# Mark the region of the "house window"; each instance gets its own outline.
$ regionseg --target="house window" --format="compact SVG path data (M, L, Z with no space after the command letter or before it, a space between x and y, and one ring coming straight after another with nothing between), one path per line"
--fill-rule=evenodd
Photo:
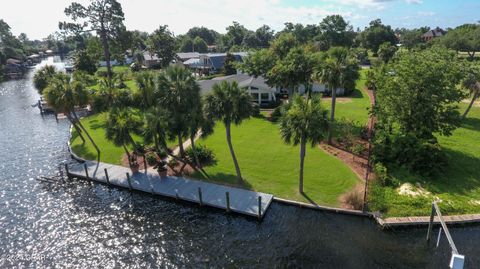
M258 90L258 88L256 87L250 87L251 90Z
M269 94L267 93L261 93L261 99L264 100L269 100Z
M251 93L251 94L253 101L259 102L258 101L259 94L257 93Z

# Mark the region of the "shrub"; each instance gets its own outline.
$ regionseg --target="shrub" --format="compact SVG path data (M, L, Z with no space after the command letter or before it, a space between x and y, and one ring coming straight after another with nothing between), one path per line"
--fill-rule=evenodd
M374 168L374 170L376 177L377 182L382 186L385 186L388 178L387 169L382 163L375 163Z
M387 209L387 203L385 191L385 188L382 187L377 180L374 180L369 186L368 205L371 210L375 210L383 212Z
M98 77L103 78L107 78L108 76L108 71L106 70L99 70L94 74Z
M279 120L282 116L283 110L282 106L277 106L279 107L276 107L272 113L271 112L270 118L272 122L278 122Z
M196 149L197 156L201 166L207 166L216 164L216 160L215 155L212 150L208 149L205 145L199 145L195 147ZM186 152L189 159L193 161L195 161L195 157L194 155L193 148L189 147Z
M151 166L153 166L157 164L157 158L156 154L152 152L148 152L146 155L146 159L147 163Z
M363 193L360 191L356 190L352 190L346 194L345 201L350 205L356 210L362 210L363 206Z
M76 53L74 60L74 65L76 70L78 70L86 72L89 74L93 75L97 70L97 66L95 61L85 50L81 50Z

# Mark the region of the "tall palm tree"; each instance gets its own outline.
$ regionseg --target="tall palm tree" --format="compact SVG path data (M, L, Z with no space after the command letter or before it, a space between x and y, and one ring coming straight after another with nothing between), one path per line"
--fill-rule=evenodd
M329 52L329 56L321 66L319 72L317 73L317 77L321 82L326 84L331 91L332 97L331 102L330 119L330 123L328 133L328 143L331 144L335 118L336 97L338 88L344 86L348 74L352 72L356 72L357 66L354 62L350 57L348 49L340 47L334 47Z
M466 117L473 106L475 102L480 96L480 67L476 65L471 65L465 78L462 83L463 87L469 90L469 93L472 98L469 104L469 105L463 115L463 118L467 118Z
M132 109L124 108L112 108L109 113L107 118L106 125L106 138L112 141L117 146L122 146L124 149L129 161L130 166L132 166L132 157L128 148L129 144L133 147L137 146L136 145L132 137L132 134L141 132L140 131L142 123L141 119Z
M139 100L141 105L141 107L144 112L149 108L153 106L155 101L155 78L152 72L139 72L135 78L137 87L138 89Z
M299 192L303 194L303 185L304 163L306 152L306 144L310 143L312 147L318 144L324 137L325 132L328 128L328 122L327 111L322 108L321 103L321 99L315 96L310 99L305 99L304 97L295 95L291 103L285 109L280 122L280 130L282 138L286 143L296 145L300 144L300 161L299 184Z
M60 112L65 114L73 124L77 131L80 129L88 138L97 151L97 157L100 158L100 151L97 145L89 133L79 119L75 111L75 107L78 106L82 107L89 103L89 93L81 82L77 81L72 81L70 77L67 75L59 73L54 76L51 80L48 87L45 89L44 96L48 104L54 108L56 112Z
M249 118L253 112L253 107L250 95L244 90L239 88L238 83L234 81L231 83L223 81L219 84L215 84L212 88L211 94L207 95L205 100L204 109L208 119L219 120L224 123L226 130L226 138L235 167L238 180L242 180L241 172L233 147L231 139L231 124L239 125L245 119Z
M183 138L188 135L188 119L191 118L192 108L196 103L200 101L200 88L192 74L188 69L178 66L173 66L166 69L158 78L158 95L159 100L158 104L165 108L169 112L168 129L171 138L177 137L178 141L179 152L181 157L185 158L185 151L183 147Z

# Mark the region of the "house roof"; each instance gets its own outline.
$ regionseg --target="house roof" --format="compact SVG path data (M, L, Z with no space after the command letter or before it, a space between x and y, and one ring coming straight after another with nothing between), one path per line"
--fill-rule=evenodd
M423 34L422 37L439 37L443 36L446 32L442 29L438 27L436 27L436 28L429 31Z
M200 58L209 58L211 62L213 68L217 70L222 69L224 65L227 53L210 53L208 54L204 54L200 55ZM245 52L243 53L232 53L237 61L242 61L242 58L246 56L248 54Z
M223 81L231 82L236 81L239 85L240 88L245 88L251 86L259 88L266 88L274 90L274 88L270 87L265 82L265 78L261 77L256 78L245 74L237 74L233 75L218 77L214 78L210 80L205 80L197 81L201 89L201 94L204 95L209 93L214 85L222 82Z
M194 58L198 58L200 54L201 53L195 52L179 52L181 53L177 53L176 56L183 61L186 60L188 60Z
M158 57L157 54L152 54L148 51L143 51L143 56L145 61L156 61L160 59Z

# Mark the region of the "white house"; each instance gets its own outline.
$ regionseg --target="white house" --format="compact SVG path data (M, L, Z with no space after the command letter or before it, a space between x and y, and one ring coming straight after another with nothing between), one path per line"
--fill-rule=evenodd
M209 93L214 85L223 82L221 81L226 81L230 82L235 81L239 84L239 87L245 89L252 97L253 101L261 105L269 103L276 100L275 93L276 95L277 90L273 87L268 86L265 81L264 78L260 77L256 78L245 74L237 74L235 75L225 76L221 77L217 77L210 80L202 80L198 81L201 88L201 94L205 95Z

